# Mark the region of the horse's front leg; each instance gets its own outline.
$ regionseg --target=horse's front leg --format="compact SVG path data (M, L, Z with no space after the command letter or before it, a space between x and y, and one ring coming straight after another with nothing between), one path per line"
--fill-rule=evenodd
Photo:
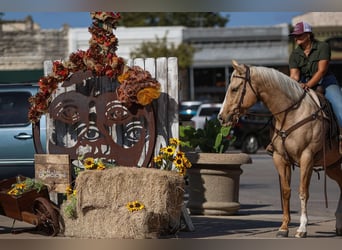
M307 227L308 221L307 208L307 204L309 197L309 189L313 168L312 169L313 164L312 159L313 158L311 155L306 157L302 157L300 164L300 174L299 195L300 203L301 207L300 222L300 226L299 226L295 235L296 238L305 238L307 235Z
M279 175L280 186L281 192L281 201L283 213L282 224L279 229L277 233L277 237L288 237L288 235L289 231L288 226L291 220L290 213L290 205L291 189L290 184L291 186L291 167L289 163L284 160L281 156L276 153L274 153L273 157L274 163Z

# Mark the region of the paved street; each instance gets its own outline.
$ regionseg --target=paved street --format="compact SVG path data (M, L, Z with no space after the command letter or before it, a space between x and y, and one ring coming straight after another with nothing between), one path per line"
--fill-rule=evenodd
M193 232L182 231L170 238L199 239L275 239L276 232L281 223L282 214L281 210L278 179L277 174L270 156L261 152L251 156L254 163L242 166L243 172L240 181L240 187L239 200L241 204L241 208L236 215L226 216L190 216L195 229ZM315 172L312 178L310 198L308 211L309 217L308 238L342 238L335 236L335 221L334 214L337 204L337 199L339 195L339 191L336 184L327 178L328 208L325 207L324 188L324 173L320 172L320 180ZM51 237L31 232L27 232L18 234L12 234L11 229L13 220L0 215L0 239L22 239L41 238L46 239ZM299 169L295 169L293 173L292 182L291 212L292 220L289 238L293 238L296 228L299 224L299 216L298 181ZM14 228L18 229L22 227L31 227L32 225L17 221ZM62 239L65 237L59 236L57 237Z
M178 237L183 238L227 239L239 238L260 239L274 239L277 231L281 223L282 215L280 199L280 193L277 173L274 167L271 157L262 152L251 156L254 163L242 166L243 172L240 181L240 187L239 200L241 204L241 208L236 215L228 216L191 216L195 228L195 232L181 232ZM324 173L320 171L320 180L316 173L313 174L310 189L310 195L308 211L309 217L308 238L342 238L335 236L335 218L334 214L337 206L337 200L339 196L339 190L336 183L327 178L328 208L325 207L324 188ZM299 224L299 217L300 205L298 196L299 176L299 170L298 168L293 171L292 180L291 215L292 219L289 236L293 238L297 227Z

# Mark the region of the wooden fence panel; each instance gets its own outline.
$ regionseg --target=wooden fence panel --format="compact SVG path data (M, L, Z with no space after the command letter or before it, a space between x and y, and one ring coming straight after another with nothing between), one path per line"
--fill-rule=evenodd
M161 95L159 99L153 102L153 106L155 117L155 125L156 137L155 144L151 145L148 139L149 133L147 132L146 138L137 166L146 165L146 156L151 146L154 147L154 155L158 154L160 147L167 146L169 138L174 137L178 138L178 69L177 58L165 58L136 58L127 62L127 66L139 66L150 73L161 85ZM49 140L52 140L59 145L66 145L72 148L76 143L78 134L80 133L79 128L73 128L69 125L60 125L56 126L56 122L47 115L47 148L47 153L67 153L56 151ZM120 126L113 125L111 132L112 139L120 143L126 147L130 147L127 135L129 133L121 129ZM95 84L100 85L100 91L114 91L118 83L116 81L112 84L105 79L104 85L99 78ZM56 98L62 94L70 92L76 92L76 87L74 85L66 87L60 86L52 98ZM147 123L138 119L139 120L133 122L133 126L145 126L147 130L153 129ZM46 61L44 64L44 72L47 76L52 70L52 62ZM129 156L126 162L125 163L129 164ZM82 149L86 151L89 149Z
M163 57L159 58L148 58L144 59L140 58L128 61L128 66L132 66L134 65L139 66L151 73L152 77L156 78L161 85L161 95L154 105L156 117L157 138L156 139L155 154L158 154L160 147L168 146L168 140L173 137L178 138L179 134L178 101L178 92L179 88L178 77L178 62L176 57L165 58L167 57Z

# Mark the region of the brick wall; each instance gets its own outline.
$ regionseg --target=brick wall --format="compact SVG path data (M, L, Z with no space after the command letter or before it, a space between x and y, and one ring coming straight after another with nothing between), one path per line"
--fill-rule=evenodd
M51 60L66 59L68 56L68 25L62 28L64 29L56 30L37 30L33 29L14 31L0 31L0 70L19 70L24 69L28 70L35 69L43 69L43 60Z

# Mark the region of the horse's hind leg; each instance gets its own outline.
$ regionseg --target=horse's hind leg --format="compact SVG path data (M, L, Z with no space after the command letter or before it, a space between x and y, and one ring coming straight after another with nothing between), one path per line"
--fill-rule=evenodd
M332 179L336 181L339 186L340 190L340 195L338 205L335 213L336 219L336 233L338 236L342 236L342 170L339 162L333 165L328 167L327 166L326 172L328 176Z

